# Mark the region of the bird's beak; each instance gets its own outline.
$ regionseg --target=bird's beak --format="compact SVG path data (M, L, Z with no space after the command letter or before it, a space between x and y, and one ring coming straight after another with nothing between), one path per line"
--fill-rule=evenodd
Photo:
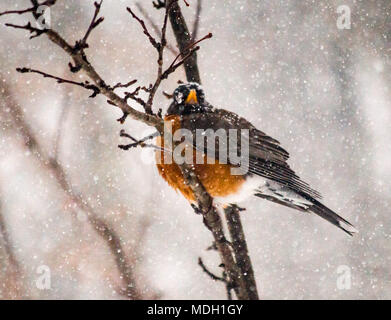
M185 103L188 104L198 104L198 101L196 91L195 89L191 89L189 94L186 99Z

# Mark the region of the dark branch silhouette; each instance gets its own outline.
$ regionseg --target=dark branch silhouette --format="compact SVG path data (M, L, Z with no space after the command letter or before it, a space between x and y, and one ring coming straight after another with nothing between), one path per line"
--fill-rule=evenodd
M100 92L100 89L96 86L89 83L88 81L84 82L77 82L70 80L68 80L55 76L49 74L41 71L28 68L17 68L16 71L22 73L34 73L42 75L45 78L49 78L54 79L60 84L65 83L79 86L89 90L92 90L94 92L89 96L92 98L96 97Z
M138 2L137 1L136 6L142 15L143 15L144 19L148 21L155 33L161 38L162 34L161 35L161 30L148 14L142 5ZM175 56L177 56L179 53L173 46L168 43L167 42L166 46L169 51Z
M234 251L233 253L224 234L221 218L213 204L213 200L199 181L195 183L196 178L191 168L181 168L184 176L195 194L200 195L197 199L198 201L198 206L195 210L202 213L204 217L204 223L213 234L216 246L221 257L229 286L234 289L237 297L242 300L254 300L259 299L254 275L250 258L248 254L247 246L237 207L228 207L226 210L227 223L231 238L233 242ZM175 1L173 8L170 12L170 21L181 52L186 52L193 42L190 37L187 26L179 7ZM192 81L201 82L197 63L197 59L194 52L191 58L184 64L188 81ZM172 0L167 0L169 6Z
M170 20L173 31L180 51L183 55L188 53L186 50L192 42L191 34L190 33L177 1L167 0L166 2L168 6L172 3L172 8L170 11ZM187 79L188 81L200 83L201 85L201 80L197 63L197 56L194 52L184 65Z

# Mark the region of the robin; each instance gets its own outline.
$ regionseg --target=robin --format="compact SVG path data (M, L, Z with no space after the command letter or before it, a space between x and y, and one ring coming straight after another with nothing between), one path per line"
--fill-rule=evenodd
M170 129L172 136L179 129L194 133L199 131L211 129L215 131L222 129L226 131L235 130L242 132L247 132L248 141L246 169L244 174L232 174L232 169L239 166L237 162L231 161L232 153L228 151L228 156L222 161L221 151L224 146L220 143L198 145L193 141L187 140L188 144L182 151L187 152L186 148L191 148L194 172L210 195L220 204L226 205L240 202L252 195L301 211L310 211L327 220L350 235L357 232L353 225L320 202L321 195L300 179L290 167L287 162L289 155L287 151L281 147L279 142L256 128L247 120L232 112L222 109L215 108L206 101L204 92L201 86L196 83L181 84L174 92L173 100L164 118L165 127ZM159 135L156 142L159 149L156 154L158 172L175 190L180 191L191 204L195 204L195 197L193 191L186 183L179 167L175 161L167 161L167 148L165 148L166 140ZM235 153L239 148L240 142L237 142L237 147ZM216 147L211 153L211 146Z

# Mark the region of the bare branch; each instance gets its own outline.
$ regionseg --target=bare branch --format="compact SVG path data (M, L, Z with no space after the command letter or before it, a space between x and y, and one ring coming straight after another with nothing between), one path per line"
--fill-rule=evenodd
M182 14L179 6L177 2L172 0L166 0L167 4L174 3L169 15L170 20L179 49L182 54L187 54L186 50L192 42L191 36L185 20ZM197 57L195 51L193 53L184 65L187 79L190 82L194 82L201 83L201 79L199 73L197 62Z
M223 282L225 284L227 293L227 298L228 300L232 300L232 294L231 292L233 288L231 283L227 280L227 276L225 272L223 272L223 276L221 277L217 276L207 269L207 268L204 264L201 258L199 256L198 263L199 265L202 269L212 280L217 281Z
M98 3L99 2L94 2L95 10L95 12L92 20L89 26L85 35L81 41L77 42L76 46L77 46L82 49L87 48L88 46L87 42L88 38L92 31L94 29L101 23L105 20L104 19L103 17L98 18L99 13L103 2L103 0L102 0Z
M162 80L167 78L168 74L165 78L163 78L163 58L164 50L167 44L166 37L167 24L168 20L169 13L174 5L178 0L173 0L173 2L167 5L162 28L161 33L161 39L158 45L158 67L157 78L154 84L150 90L148 100L145 106L145 112L151 114L152 112L152 106L154 98L158 88L160 85Z
M190 58L195 51L199 50L200 46L194 46L204 40L209 39L212 37L212 33L210 33L205 36L197 41L189 44L189 45L185 50L186 54L182 53L182 52L177 56L175 58L168 69L164 72L164 78L167 78L169 74L173 72L180 66L186 62L186 60ZM182 56L182 60L177 63L175 62Z
M145 19L149 22L152 27L152 28L154 31L159 37L160 38L162 37L161 30L147 13L143 7L138 1L136 4L136 6ZM175 56L179 54L177 50L171 45L168 42L165 47Z
M124 115L121 119L123 122L128 114L134 118L156 128L161 134L163 130L163 121L159 116L152 113L152 105L155 94L162 80L166 78L180 66L184 65L188 81L201 82L198 70L196 52L199 48L196 44L200 41L212 36L210 34L195 43L192 40L177 0L165 0L166 13L161 33L161 39L159 43L151 36L143 21L139 18L128 8L133 17L141 24L152 45L158 52L158 76L153 86L146 90L150 93L147 103L143 105L143 101L137 96L139 88L132 93L125 93L124 99L114 93L114 89L109 87L88 61L83 49L69 45L55 30L45 30L45 33L52 42L59 46L70 55L74 63L71 67L76 71L82 69L89 77L102 94L106 96L109 104L117 106L123 111ZM237 259L241 257L234 249L235 257L225 236L221 219L213 204L213 200L201 183L190 165L182 164L180 168L185 180L196 196L198 209L202 213L205 225L212 233L225 270L227 280L231 285L239 299L251 299L252 292L247 291L249 287L246 282L252 280L243 276L242 269L237 263ZM169 18L181 53L181 61L178 56L169 67L163 73L163 54L166 43L165 35L168 17ZM145 113L137 111L127 103L129 97L144 106ZM161 6L163 2L159 0L156 6ZM242 233L243 229L238 229L237 233ZM70 190L65 183L64 189ZM37 31L27 29L32 33ZM52 162L52 166L59 165ZM251 286L256 290L256 285ZM230 235L235 235L232 231Z
M161 80L168 78L168 77L171 73L175 72L177 68L184 64L191 57L193 53L199 50L200 48L199 46L195 46L197 47L191 49L179 62L175 63L173 62L169 67L161 76Z
M197 6L194 23L193 25L192 38L191 36L192 43L196 39L198 35L200 18L201 14L202 6L202 0L197 0Z
M146 107L146 103L143 99L138 97L139 92L141 88L139 85L133 92L125 92L125 99L131 99L135 101L144 107L144 110Z
M9 23L4 24L8 27L11 27L17 29L23 29L29 31L30 35L31 33L30 39L36 38L45 33L47 33L48 29L40 29L33 27L32 26L30 22L29 22L25 25L17 25Z
M109 224L95 214L91 215L90 213L88 220L93 226L100 236L105 240L109 247L113 255L121 277L122 278L126 288L125 293L127 297L133 300L141 299L142 294L138 292L136 285L136 280L134 276L132 271L132 267L129 263L124 251L120 238L114 230ZM89 206L87 210L92 210Z
M127 145L118 145L119 148L124 150L128 150L131 148L135 148L139 146L142 148L152 148L156 149L160 151L164 150L160 147L159 147L154 144L146 144L145 141L151 140L159 135L159 131L151 135L145 137L139 140L126 133L124 129L123 128L120 132L120 137L125 137L130 139L135 142Z
M157 9L165 8L165 1L163 0L156 0L158 1L153 1L153 6Z
M224 209L228 227L232 241L232 246L234 251L237 264L240 270L241 276L244 280L243 282L246 287L250 300L259 300L257 289L254 273L249 255L242 224L240 218L239 213L244 210L235 205L232 205Z
M32 12L36 9L33 7L31 8L30 8L23 10L13 10L2 12L0 12L0 16L7 15L16 14L20 14L18 15L24 14L30 12Z
M216 209L213 205L213 199L207 192L195 174L191 166L181 165L180 168L185 180L196 196L198 206L197 211L201 211L203 215L205 224L212 233L214 238L216 247L220 255L226 274L227 279L234 290L239 300L258 299L256 288L255 279L252 277L246 277L243 273L244 268L241 267L238 260L243 258L243 253L234 251L235 258L225 237L221 219ZM174 6L170 13L170 21L177 41L182 53L185 54L186 50L192 43L186 23L178 5L174 2ZM196 55L192 54L190 59L184 64L187 80L200 83L201 80L199 74ZM245 237L242 228L236 228L237 233L231 232L233 238L240 235L242 241L245 245ZM228 298L231 299L230 289L227 289ZM252 270L251 263L246 265ZM165 0L169 4L173 0ZM240 218L238 215L237 219L240 223ZM235 229L235 226L230 227Z
M22 10L13 10L2 12L1 11L0 16L5 15L17 14L19 15L31 12L35 12L38 8L40 6L51 6L55 4L57 0L47 0L40 4L34 4L34 6L33 7Z
M158 130L162 130L163 126L162 120L158 117L154 115L148 114L138 111L127 104L126 99L119 96L110 88L96 71L94 67L87 61L85 55L79 52L75 52L72 46L71 46L56 32L52 30L48 30L47 34L50 40L54 43L59 46L72 57L75 62L75 65L80 66L89 77L100 90L100 92L106 96L113 104L121 109L125 113L129 115L133 118L137 120L141 121L148 125L155 126Z
M74 65L70 64L71 71L76 72L81 69L86 73L103 95L105 95L112 104L118 107L126 114L137 120L141 121L148 125L156 127L158 131L162 131L163 125L162 119L154 115L138 111L127 104L127 99L122 98L115 93L113 89L109 87L95 69L88 61L83 49L76 46L72 46L59 35L58 33L51 29L40 30L32 27L31 24L24 26L17 26L18 28L25 29L31 32L35 32L40 35L44 33L48 36L49 40L64 50L74 61ZM33 4L36 8L38 1L32 0ZM38 15L34 10L33 14L36 18ZM14 25L7 25L12 27Z
M146 26L144 21L140 18L132 11L130 7L127 7L127 11L131 14L134 19L138 21L142 28L144 33L148 38L153 47L159 50L159 44L149 32Z
M226 283L226 279L225 279L222 277L217 276L207 269L207 267L205 266L201 257L199 257L198 262L199 265L202 269L212 280L219 281Z
M167 92L164 91L162 92L165 97L170 100L172 99L174 95L172 94L167 93Z
M125 84L119 83L118 83L111 88L114 90L118 88L127 88L132 85L136 83L137 82L136 78L135 80L132 80Z
M173 0L167 7L161 34L162 35L159 49L158 66L158 73L157 78L153 86L150 91L150 93L145 109L147 113L152 113L152 105L155 94L163 79L167 79L170 74L176 71L177 68L186 63L186 61L192 57L195 51L199 50L199 47L195 45L206 39L212 38L212 34L210 33L199 40L195 42L189 44L185 49L186 53L181 52L179 55L177 55L169 67L163 72L163 53L166 46L166 30L168 17L172 8L173 8L177 1L178 0ZM182 60L176 63L180 56Z
M89 90L91 90L94 92L90 95L90 99L95 97L100 93L100 89L96 86L92 84L91 85L88 81L82 82L77 82L70 80L68 80L55 76L49 74L41 71L28 68L17 68L16 70L21 73L34 73L42 75L45 78L49 78L54 79L60 84L65 83L74 85L82 87Z

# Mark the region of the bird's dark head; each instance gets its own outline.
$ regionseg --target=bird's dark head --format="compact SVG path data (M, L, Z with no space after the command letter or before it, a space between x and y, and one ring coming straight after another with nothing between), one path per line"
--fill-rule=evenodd
M194 113L204 112L207 107L205 103L205 95L203 90L201 86L197 83L191 82L192 83L182 84L175 89L173 96L174 101L169 108L167 112L168 115L172 114L183 115L187 114Z

